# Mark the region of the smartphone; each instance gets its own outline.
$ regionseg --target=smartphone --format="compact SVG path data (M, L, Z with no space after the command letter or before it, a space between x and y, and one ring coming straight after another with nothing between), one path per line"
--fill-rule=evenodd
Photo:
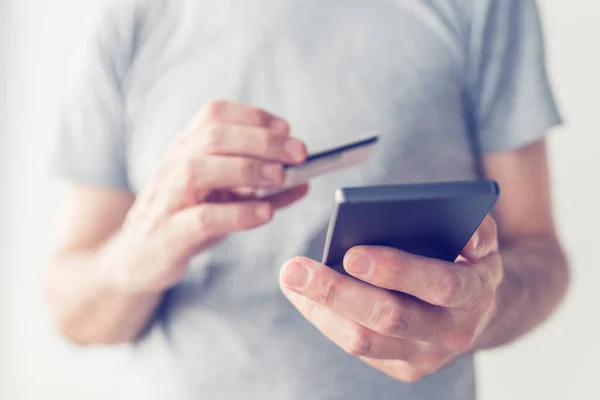
M335 203L328 229L322 263L345 274L342 264L344 256L350 248L360 245L388 246L407 252L450 262L454 262L488 213L492 210L500 195L500 189L496 181L489 180L415 184L345 188L338 189L335 193Z
M312 179L341 170L362 165L368 161L379 138L379 135L375 133L370 133L352 141L344 143L332 148L314 153L309 155L303 164L297 165L289 165L285 167L286 173L286 178L282 186L276 188L259 190L255 193L257 197L263 197L275 194L300 185L305 183Z

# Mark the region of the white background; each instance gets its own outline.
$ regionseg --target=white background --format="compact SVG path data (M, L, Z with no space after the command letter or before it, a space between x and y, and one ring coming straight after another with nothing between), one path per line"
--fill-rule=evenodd
M1 211L5 209L5 202L3 194L5 186L4 183L7 172L7 164L4 160L3 139L6 134L6 121L5 84L5 67L4 56L6 52L6 9L4 0L0 0L0 221L3 220L4 213ZM3 239L2 230L0 230L0 360L2 359L2 348L1 343L5 342L4 335L4 310L2 299L2 267L3 263L2 250L2 246ZM5 376L2 362L0 361L0 400L2 399L2 389L4 385Z
M47 176L45 167L64 83L67 79L66 67L76 39L84 25L85 19L97 10L100 0L0 0L0 73L6 66L7 87L0 86L0 94L6 89L6 103L0 102L0 307L0 365L0 400L59 399L63 400L121 398L117 395L127 380L120 349L80 352L64 344L52 333L39 294L39 274L48 248L58 195L57 187ZM600 399L597 362L600 358L600 329L599 296L600 268L596 254L599 245L600 207L598 203L598 159L600 155L600 46L600 4L589 0L540 0L547 31L550 72L554 78L556 91L567 125L556 132L551 141L555 201L558 220L575 272L575 279L569 299L553 320L534 335L515 346L481 355L478 360L481 400L524 399ZM2 5L3 1L8 4L8 19ZM6 49L1 43L6 38Z

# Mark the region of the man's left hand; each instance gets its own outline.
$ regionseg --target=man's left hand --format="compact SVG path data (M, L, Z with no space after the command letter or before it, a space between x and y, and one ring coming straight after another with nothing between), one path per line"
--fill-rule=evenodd
M503 278L503 268L499 250L496 222L488 216L463 251L456 263L449 263L410 254L391 248L367 246L354 247L345 255L344 268L352 277L341 274L315 261L305 258L295 258L288 261L281 270L280 283L283 292L302 315L331 340L347 352L360 357L365 363L401 381L413 382L435 372L462 354L471 351L494 315L497 291Z

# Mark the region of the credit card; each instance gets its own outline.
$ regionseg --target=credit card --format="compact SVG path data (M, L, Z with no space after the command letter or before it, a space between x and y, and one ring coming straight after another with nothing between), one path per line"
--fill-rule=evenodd
M379 138L379 135L372 133L368 135L323 151L319 151L308 156L303 164L286 166L286 178L283 185L277 188L258 190L255 195L260 198L278 193L305 183L312 179L346 169L361 165L368 161Z

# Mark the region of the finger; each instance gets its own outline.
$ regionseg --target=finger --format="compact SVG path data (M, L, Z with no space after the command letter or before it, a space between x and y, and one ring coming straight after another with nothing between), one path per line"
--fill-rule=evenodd
M297 164L303 162L307 156L307 150L305 144L298 139L283 135L268 128L216 123L211 123L199 133L185 136L182 144L188 153L202 153L228 155L248 156L291 164Z
M185 192L225 189L248 186L255 188L274 188L283 184L285 177L285 171L282 164L265 162L250 158L218 156L202 156L181 165L179 171L175 170L173 174L179 174L170 181Z
M391 337L437 342L440 330L447 324L448 313L444 309L432 306L422 302L381 289L341 274L321 264L309 259L299 257L291 260L283 266L280 276L280 284L283 289L293 291L380 334Z
M361 356L361 360L372 367L386 374L395 379L408 383L413 383L418 381L429 375L433 374L452 359L452 356L441 352L437 354L426 355L423 360L419 360L415 365L402 360L390 360L372 359Z
M486 285L491 284L492 287L497 288L503 280L504 275L503 261L500 252L494 252L475 262L463 259L462 261L457 261L457 265L463 265L467 268L474 269L479 272L479 275L484 277Z
M301 199L305 197L308 192L308 183L303 185L299 186L271 196L264 198L264 200L268 201L277 209L282 209L287 207Z
M259 198L255 197L255 190L250 187L244 187L234 188L229 191L213 191L209 196L205 197L205 202L218 202L223 203L253 201L267 201L272 204L275 209L281 209L288 206L304 197L308 191L308 184L304 184L267 197Z
M234 232L252 229L260 226L270 221L273 215L273 206L267 202L244 202L242 203L214 204L203 204L180 211L172 215L166 224L165 229L176 253L181 255L182 259L187 259L189 252L197 249L200 243L217 239Z
M451 308L471 308L480 301L486 301L491 287L491 280L493 271L489 268L475 268L468 264L458 263L450 263L403 252L392 248L371 246L360 246L349 250L344 259L344 268L352 276L376 286L409 294L433 305Z
M471 260L477 260L485 257L494 252L498 252L498 241L497 226L495 220L489 214L483 221L465 247L462 252L462 256Z
M223 100L216 100L205 105L193 123L193 125L198 126L202 124L213 122L219 122L259 127L268 127L278 134L285 135L289 135L289 126L285 120L262 109L238 102Z
M418 381L426 375L413 367L408 362L401 360L386 360L367 358L361 358L361 360L370 366L386 374L394 379L409 383L413 383Z
M349 354L357 356L378 359L393 359L410 361L415 355L419 349L419 345L413 341L384 336L344 316L339 314L320 304L289 290L282 290L287 298L306 319L310 322L324 335Z
M231 191L233 197L238 201L243 201L253 199L255 199L255 189L251 187L247 186L243 187L240 187L232 188Z

